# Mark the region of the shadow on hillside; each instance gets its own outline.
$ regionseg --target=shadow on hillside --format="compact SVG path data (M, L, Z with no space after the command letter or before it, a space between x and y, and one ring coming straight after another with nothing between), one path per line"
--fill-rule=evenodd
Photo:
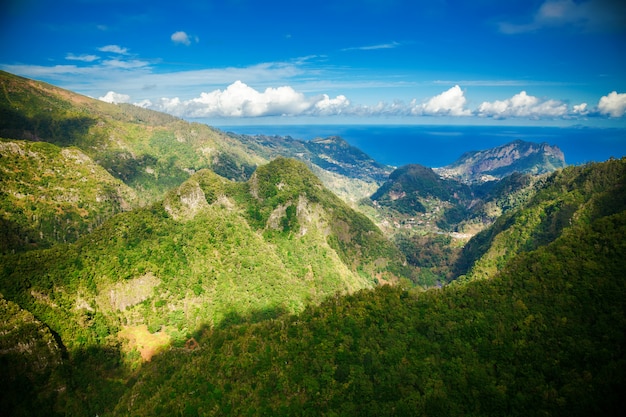
M50 247L50 243L39 236L37 232L29 228L22 226L11 220L0 218L0 255L24 252L30 250L46 248Z
M233 311L227 314L217 326L202 325L189 335L186 343L180 346L175 343L168 349L162 351L138 368L130 363L118 344L110 344L106 346L87 346L73 349L63 356L62 360L54 363L48 362L43 368L17 359L9 354L0 354L0 365L4 378L0 378L0 403L2 414L21 416L101 415L112 413L123 396L141 376L144 366L162 368L163 364L171 362L175 363L182 352L193 350L215 344L210 339L215 336L214 331L223 332L234 326L257 323L278 318L289 313L283 306L260 309L256 309L244 314ZM63 348L61 339L56 342ZM169 372L166 366L162 371Z
M36 141L48 142L62 147L76 145L86 137L90 127L96 124L96 120L88 117L64 117L60 116L56 117L42 114L36 114L31 117L27 117L20 111L5 107L0 109L0 137L19 140Z
M234 311L228 312L220 322L214 327L217 329L224 329L236 325L258 323L264 321L278 318L289 313L287 309L281 306L274 307L270 307L261 309L253 309L244 314Z
M74 350L67 356L62 353L63 360L49 360L54 356L26 356L22 353L3 352L0 356L0 369L2 373L0 380L0 415L25 416L100 415L112 411L127 388L132 370L124 363L121 351L116 347L107 347L91 346Z

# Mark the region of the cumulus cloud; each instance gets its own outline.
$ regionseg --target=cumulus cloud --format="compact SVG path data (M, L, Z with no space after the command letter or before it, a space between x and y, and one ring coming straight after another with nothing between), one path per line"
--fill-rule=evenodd
M618 118L626 115L626 93L618 93L614 91L601 98L596 106L590 106L586 103L571 105L559 100L535 97L523 91L507 99L483 102L476 108L468 110L465 92L457 85L420 103L414 99L408 104L402 101L380 102L375 105L354 104L344 95L331 96L327 94L307 95L290 86L270 87L258 90L241 81L235 81L225 88L201 93L189 99L182 99L178 97L163 97L158 99L141 97L146 90L135 93L138 97L134 104L141 107L165 112L179 117L194 118L244 118L280 116L335 116L339 115L359 117L425 117L432 116L465 117L472 116L493 118L497 120L510 118L543 119L570 119L592 117L609 117ZM98 99L111 103L131 103L130 95L110 91Z
M537 97L528 95L525 90L506 100L497 100L493 102L483 102L476 111L479 116L492 117L498 119L513 117L545 118L554 117L565 117L568 113L568 108L566 104L560 101L554 100L542 100Z
M575 115L579 115L583 116L589 114L589 111L587 103L581 103L581 104L573 106L573 112Z
M242 117L313 115L334 115L339 114L350 105L349 99L342 95L332 98L325 94L314 97L308 97L289 86L285 86L274 88L270 87L260 92L240 81L236 81L223 90L217 90L201 93L199 97L188 100L181 100L177 97L173 98L162 98L154 103L145 103L152 108L170 113L178 116L195 117Z
M113 91L108 91L104 96L100 97L99 96L99 100L110 103L118 104L119 103L127 103L131 100L129 95L117 93Z
M416 104L415 99L411 104L411 113L416 115L421 114L425 115L446 116L467 116L471 115L471 111L465 108L466 99L463 91L458 84L455 86L444 92L431 98L426 102L420 105Z
M619 117L623 116L626 111L626 93L617 93L615 90L606 96L601 97L598 104L598 111L602 114L606 114L612 117Z
M192 43L192 39L186 32L182 31L177 31L171 35L171 40L175 43L183 44L187 46L188 46ZM197 37L193 37L194 38L195 42L199 42Z
M127 55L128 53L128 49L126 48L121 47L118 45L108 45L98 48L99 51L103 52L116 53L114 54Z
M323 94L320 99L314 100L314 113L321 115L336 115L340 114L350 107L350 102L345 95L340 95L334 98L330 98L327 94Z

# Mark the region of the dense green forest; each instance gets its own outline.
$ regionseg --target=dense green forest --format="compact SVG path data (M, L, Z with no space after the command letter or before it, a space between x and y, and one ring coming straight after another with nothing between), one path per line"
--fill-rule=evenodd
M75 395L61 404L40 395L34 403L46 408L30 409L13 408L18 415L49 415L54 406L60 414L139 415L536 415L620 415L624 405L626 302L623 253L626 249L626 215L622 212L570 230L550 244L518 257L493 278L422 292L387 286L331 298L296 315L282 316L253 322L201 327L194 333L196 344L171 348L134 371L125 370L131 377L125 385L106 375L115 374L115 349L92 348L76 351L71 361L58 366L60 353L51 350L47 373L17 374L18 384L8 384L4 387L5 400L26 399L34 381L40 389L62 384ZM4 366L14 372L16 366L34 367L33 362L17 363L6 352ZM18 318L14 304L4 302L5 317ZM34 339L45 340L46 331ZM88 371L97 368L98 378Z
M455 172L446 177L426 167L411 165L391 170L335 136L304 142L287 137L235 135L129 105L113 105L0 71L0 410L2 415L21 416L285 415L564 416L618 415L624 407L626 314L626 158L560 169L561 151L519 141L505 146L507 152L535 148L549 156L516 162L525 170L489 182L456 180L487 160L496 174L510 169L488 151L463 155Z
M319 302L326 296L374 286L378 281L394 282L411 276L410 269L404 266L404 257L364 215L355 212L322 185L300 161L277 159L266 166L260 167L247 183L229 181L210 171L201 171L170 193L162 203L118 215L72 245L58 245L49 249L5 256L0 280L4 293L43 319L64 340L67 347L107 343L125 326L147 325L152 333L164 329L174 341L183 341L199 324L216 325L253 310L301 311L306 303Z
M619 415L625 405L623 395L626 372L624 349L626 322L626 297L623 254L626 249L626 215L622 212L570 231L551 244L517 258L492 279L425 292L412 292L387 286L325 301L322 305L308 308L301 314L255 324L231 326L225 329L205 329L199 333L197 350L171 350L147 365L138 379L116 407L113 415L389 415L558 416Z

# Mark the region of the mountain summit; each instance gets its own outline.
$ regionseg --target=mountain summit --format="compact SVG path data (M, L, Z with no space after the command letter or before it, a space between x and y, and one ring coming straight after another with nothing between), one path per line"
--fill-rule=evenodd
M486 150L465 152L458 160L451 164L434 170L441 176L447 178L453 178L468 183L489 181L503 178L515 172L521 173L538 174L549 173L566 166L564 155L560 148L544 143L539 144L520 140L516 140L507 144Z

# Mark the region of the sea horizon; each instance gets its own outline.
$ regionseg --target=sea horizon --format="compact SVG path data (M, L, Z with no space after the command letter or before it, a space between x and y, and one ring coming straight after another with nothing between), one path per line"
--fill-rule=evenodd
M340 136L350 144L358 148L380 163L397 167L408 164L419 164L434 168L451 164L466 152L492 148L517 140L555 145L563 151L567 165L579 165L591 162L601 162L612 158L620 158L626 155L626 128L585 127L581 126L563 127L470 125L422 125L348 124L256 125L250 125L211 125L221 131L248 135L289 136L295 139L310 140L320 137Z

